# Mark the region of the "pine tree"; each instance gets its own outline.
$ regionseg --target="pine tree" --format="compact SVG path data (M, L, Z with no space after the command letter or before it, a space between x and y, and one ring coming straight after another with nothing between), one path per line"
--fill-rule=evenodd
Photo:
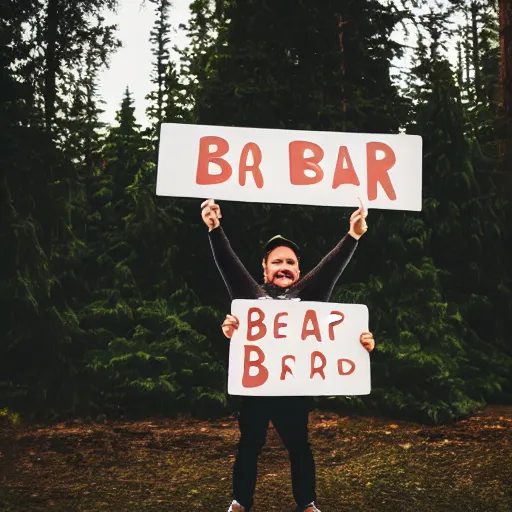
M211 68L209 64L223 35L227 21L221 9L216 9L216 6L221 6L223 2L213 2L209 0L193 0L190 5L190 16L188 25L179 27L186 30L189 41L188 45L182 50L177 50L180 55L180 74L184 78L186 89L186 98L185 105L191 121L195 122L197 117L195 113L200 106L202 99L201 90L211 73ZM213 34L218 34L217 38Z
M105 140L102 152L102 167L98 170L91 193L93 210L89 214L87 239L88 255L83 267L91 298L80 312L81 326L84 331L83 342L88 348L86 355L87 368L83 378L88 384L86 395L93 411L143 413L156 411L167 414L182 410L211 413L213 409L223 410L224 398L218 389L218 373L209 340L191 325L199 325L209 318L209 312L203 308L192 309L198 302L187 289L174 264L175 253L179 250L174 241L174 233L180 221L179 212L172 204L164 203L154 196L155 178L155 165L152 161L151 145L135 120L133 100L127 88L116 121Z
M473 78L474 86L475 99L478 104L481 100L482 89L481 80L480 47L479 17L481 6L477 1L472 1L470 6L471 16L471 31L472 53L472 65L474 74Z
M104 65L107 61L110 52L120 44L114 37L116 26L105 26L102 14L103 9L115 9L117 0L80 0L72 3L61 0L48 0L42 10L43 22L38 21L39 15L28 20L34 38L31 43L32 47L34 67L34 77L44 110L44 123L47 131L51 132L57 128L55 124L59 118L66 103L61 93L77 68L77 63L86 52L85 48L89 47L97 52L95 56Z
M2 284L2 301L6 303L2 353L3 378L7 382L5 399L13 406L37 413L51 414L52 410L71 410L76 403L75 388L79 387L80 357L81 347L73 342L81 333L78 317L73 306L77 289L77 263L83 246L75 231L76 214L79 208L79 171L76 159L71 159L66 150L66 128L63 117L69 107L70 85L80 68L80 58L89 43L104 43L98 55L103 63L115 44L112 35L113 27L93 26L93 18L99 19L99 9L114 6L110 0L73 3L51 0L43 4L27 1L3 3L0 30L6 44L2 46L2 66L10 92L5 114L1 116L8 146L15 151L7 150L3 189L9 207L2 219L1 234L8 256L3 267L8 277Z
M185 122L188 118L188 113L185 108L186 102L185 89L176 70L175 64L171 61L169 61L164 83L165 95L162 122L169 123Z
M155 131L157 131L164 118L166 85L166 80L169 64L169 50L170 36L169 9L171 5L170 0L151 0L151 3L156 4L156 19L151 34L150 41L152 44L152 53L155 59L151 78L151 82L155 88L147 97L150 102L147 112L148 118L153 122Z
M412 129L423 134L425 157L425 221L430 232L430 250L436 264L444 270L441 281L448 303L457 307L464 326L464 350L469 361L460 369L465 380L467 393L475 398L486 398L503 385L505 372L499 368L506 358L499 363L505 317L497 304L510 301L504 262L502 258L500 228L504 221L501 211L502 201L498 198L495 173L492 160L483 158L479 139L474 138L470 120L455 99L459 93L454 84L452 70L444 57L434 62L422 61L415 71L423 83L422 90L417 92L419 102L414 116L416 126ZM494 319L484 328L480 320L484 314ZM474 374L469 378L470 368L481 368L482 375ZM460 265L460 248L464 248L464 264Z

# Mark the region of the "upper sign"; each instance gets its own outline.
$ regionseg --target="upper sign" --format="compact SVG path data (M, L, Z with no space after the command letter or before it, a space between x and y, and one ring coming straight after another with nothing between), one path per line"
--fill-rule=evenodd
M422 206L422 140L420 136L400 134L396 135L264 129L178 124L163 124L161 128L156 195L251 202L332 206L358 206L357 197L361 197L368 208L420 211Z

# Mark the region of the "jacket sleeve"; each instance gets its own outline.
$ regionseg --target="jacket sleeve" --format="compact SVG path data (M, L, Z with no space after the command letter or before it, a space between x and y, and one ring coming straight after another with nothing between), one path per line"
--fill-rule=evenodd
M320 261L320 263L296 284L296 289L302 300L327 302L331 297L334 287L345 268L351 259L358 245L358 241L348 234Z
M218 227L209 232L209 239L215 262L225 283L232 300L237 299L247 299L256 298L263 295L261 288L249 273L233 250L228 239L223 231L222 227Z

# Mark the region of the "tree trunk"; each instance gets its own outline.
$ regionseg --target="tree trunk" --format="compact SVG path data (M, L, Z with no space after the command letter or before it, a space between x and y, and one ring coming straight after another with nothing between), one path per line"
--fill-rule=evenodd
M470 46L469 39L470 41L469 34L470 31L468 15L467 9L465 13L466 20L466 24L464 28L465 38L464 45L465 61L466 83L466 92L468 99L472 99L471 81L470 70Z
M499 0L500 43L501 49L501 75L503 110L503 114L505 122L505 139L503 140L502 147L503 168L506 174L512 175L512 0Z
M479 56L479 45L478 22L477 16L478 16L479 5L474 0L471 5L471 20L472 42L472 57L474 73L474 82L475 96L476 102L479 102L481 98L482 87L481 86L481 78Z
M503 105L507 117L512 117L512 0L500 0L499 2L501 55L502 59L501 73L502 83Z
M48 131L51 131L53 121L55 116L56 94L56 77L58 68L57 49L58 15L58 6L59 0L48 0L46 16L45 44L46 42L45 63L44 90L45 126Z
M459 88L458 101L459 105L461 104L464 87L464 80L463 76L464 70L462 56L462 45L459 39L457 43L457 73L456 71L458 88Z

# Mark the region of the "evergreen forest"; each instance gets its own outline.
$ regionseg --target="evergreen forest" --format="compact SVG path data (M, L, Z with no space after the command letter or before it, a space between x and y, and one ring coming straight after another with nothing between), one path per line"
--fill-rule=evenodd
M377 347L372 354L372 393L367 396L318 399L318 407L373 412L432 423L446 423L469 416L487 404L512 404L512 3L508 0L192 0L187 25L174 25L172 0L139 0L156 14L151 32L152 72L148 79L148 107L145 119L137 119L130 84L119 84L119 106L114 123L103 123L99 76L121 45L117 27L106 22L106 13L118 10L117 0L1 0L0 17L0 415L17 414L30 418L175 416L182 413L209 419L230 413L231 405L227 390L228 343L219 326L230 309L229 296L213 260L199 200L156 196L156 183L160 127L164 122L300 130L422 135L423 141L423 211L370 210L368 231L334 291L332 302L367 304ZM262 244L277 232L297 242L303 251L301 269L309 270L346 234L351 209L222 201L222 224L236 252L253 276L261 278ZM177 30L186 32L188 44L172 52Z

